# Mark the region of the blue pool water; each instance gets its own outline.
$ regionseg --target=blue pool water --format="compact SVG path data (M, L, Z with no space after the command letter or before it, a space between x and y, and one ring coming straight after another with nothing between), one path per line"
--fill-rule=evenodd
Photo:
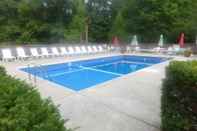
M30 68L22 68L21 70L37 76L44 79L51 81L55 83L71 89L77 91L94 86L96 85L113 79L136 71L150 66L156 64L166 61L166 58L157 57L153 57L135 56L124 55L122 56L118 56L101 58L88 60L78 61L65 63L39 66Z

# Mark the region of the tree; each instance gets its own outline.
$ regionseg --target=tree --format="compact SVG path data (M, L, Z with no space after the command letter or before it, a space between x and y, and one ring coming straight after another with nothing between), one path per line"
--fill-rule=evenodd
M89 0L87 4L87 9L89 20L90 18L89 31L91 40L95 42L104 42L108 41L108 34L110 31L112 24L112 9L111 11L112 0Z
M71 16L69 10L72 10L71 2L68 0L34 0L32 1L28 0L4 0L0 1L0 7L1 7L0 11L2 15L1 17L0 15L0 29L5 31L4 32L0 32L0 41L17 41L21 43L28 42L41 41L39 42L46 41L60 41L58 40L64 39L64 28L69 24Z
M78 41L76 42L82 41L84 32L85 31L86 19L87 15L86 17L86 10L84 0L75 0L74 3L74 8L75 6L74 10L73 17L71 22L67 29L65 31L64 35L66 40L69 41Z
M143 42L156 42L160 34L164 34L168 38L168 42L176 42L176 39L180 32L184 32L186 35L186 42L193 42L197 33L197 4L196 0L119 0L86 0L86 4L83 0L6 0L0 0L0 41L17 41L21 43L38 41L43 42L56 42L65 40L70 41L80 41L84 33L85 27L88 27L89 35L92 42L104 42L108 41L113 32L126 32L125 36L130 35L137 34ZM84 22L88 19L88 22Z
M126 40L127 38L126 25L123 15L122 17L122 12L120 11L116 17L113 23L113 25L109 34L109 38L113 38L111 37L116 36L122 40Z
M197 8L195 0L173 0L175 1L167 0L163 1L159 0L127 0L126 8L125 9L124 14L127 24L127 28L130 33L140 34L145 42L154 42L155 38L157 38L159 34L163 34L167 36L168 37L170 42L175 42L177 36L179 32L184 32L188 35L187 36L192 36L193 32L194 22L193 11ZM188 39L192 40L192 38L190 37Z

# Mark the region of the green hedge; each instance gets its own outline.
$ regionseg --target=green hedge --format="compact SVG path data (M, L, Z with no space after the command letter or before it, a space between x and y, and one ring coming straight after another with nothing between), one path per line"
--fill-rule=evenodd
M166 70L166 78L164 79L162 93L162 127L163 131L197 131L197 61L191 61L185 62L175 61L170 63Z
M5 68L4 68L0 66L0 77L2 75L6 75L6 71Z
M5 72L4 68L0 67L0 131L70 131L70 129L66 129L64 126L64 121L61 117L57 109L54 105L50 100L42 100L41 97L37 91L23 81L21 81L10 76L5 74Z

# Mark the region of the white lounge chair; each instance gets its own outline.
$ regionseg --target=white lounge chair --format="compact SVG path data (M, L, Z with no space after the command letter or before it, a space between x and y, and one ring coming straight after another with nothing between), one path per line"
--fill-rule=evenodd
M181 49L179 45L173 45L174 52L177 53L181 52Z
M54 55L52 53L51 55L48 51L46 47L42 47L41 50L41 55L45 57L49 57Z
M173 47L169 46L171 47L168 47L167 52L168 55L174 55L175 54L174 51Z
M64 56L69 54L68 53L68 52L65 47L60 47L60 55Z
M82 54L88 54L88 52L86 48L84 47L86 46L82 46L81 48Z
M107 51L111 53L115 52L116 50L116 48L112 45L110 46L108 46ZM103 49L100 45L100 50L102 48Z
M102 46L100 45L98 46L98 50L100 53L104 53L105 52Z
M126 49L127 53L131 53L132 51L132 50L131 46L126 46Z
M51 50L54 56L60 56L60 54L57 48L56 47L52 47Z
M17 54L17 58L20 59L24 60L25 59L30 57L26 55L24 49L21 47L17 47L16 50Z
M75 50L75 51L77 55L81 55L83 53L78 45L77 47L76 45Z
M138 46L136 46L135 49L136 52L139 52L141 48Z
M99 53L99 51L96 46L94 46L92 47L95 53Z
M74 51L73 47L69 46L68 49L68 54L71 55L75 55L75 51Z
M43 56L39 54L37 50L37 48L30 48L30 50L32 57L37 58L39 58Z
M88 51L89 54L93 54L94 52L91 46L89 46L87 47Z
M180 54L178 53L185 51L183 50L178 46L180 45L174 45L169 47L168 48L166 51L168 55L175 55Z
M3 61L16 60L16 57L13 56L10 49L6 48L7 49L2 49L2 59Z
M154 49L153 47L153 52L158 53L160 52L161 48L159 47L155 47Z

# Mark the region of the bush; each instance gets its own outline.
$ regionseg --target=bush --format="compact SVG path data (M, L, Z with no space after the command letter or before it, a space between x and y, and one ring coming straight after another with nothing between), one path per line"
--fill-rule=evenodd
M41 97L37 91L32 87L24 82L14 78L8 75L1 75L5 73L5 72L4 68L0 68L0 130L3 131L70 131L70 129L66 129L64 126L64 122L65 123L63 119L61 119L60 115L57 109L51 101L47 99L48 100L42 100Z
M190 57L192 54L192 50L190 49L188 49L184 51L184 56L186 57Z
M0 77L2 75L6 75L6 71L5 68L4 68L0 66Z
M182 62L175 61L170 63L166 70L166 78L164 79L162 93L162 127L163 131L197 131L197 61L183 62Z

